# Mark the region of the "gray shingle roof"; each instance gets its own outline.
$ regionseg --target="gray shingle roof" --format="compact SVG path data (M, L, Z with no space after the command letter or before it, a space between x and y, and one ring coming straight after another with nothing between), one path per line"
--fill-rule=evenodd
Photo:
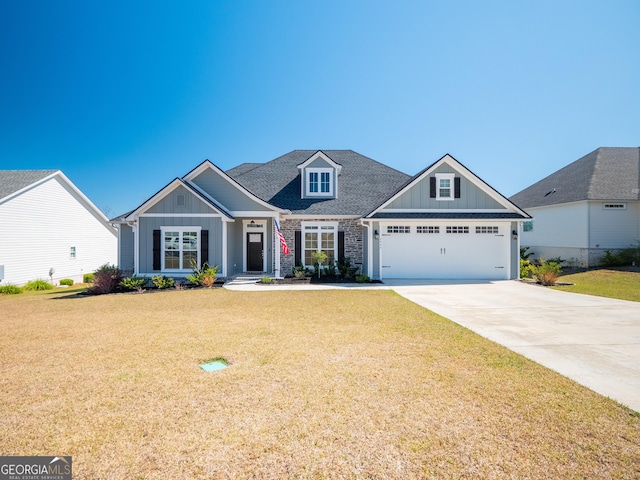
M59 170L0 170L0 200L44 178L57 172Z
M640 147L601 147L512 196L510 200L521 208L526 208L551 205L586 200L610 200L614 201L633 200L640 200Z
M488 212L475 213L473 212L452 213L444 212L404 213L398 213L380 212L373 215L371 218L378 219L464 219L468 220L481 219L522 219L529 218L515 212L496 213Z
M343 168L338 178L338 199L302 199L300 191L301 183L298 166L319 150L295 150L269 162L247 169L236 167L225 172L241 185L263 200L277 207L290 210L295 214L318 215L348 215L361 216L369 212L394 193L412 177L350 150L323 150L322 152Z

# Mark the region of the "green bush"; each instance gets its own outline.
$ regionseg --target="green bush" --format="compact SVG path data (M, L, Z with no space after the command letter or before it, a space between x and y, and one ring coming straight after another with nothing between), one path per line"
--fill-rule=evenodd
M174 286L174 279L171 277L166 277L163 275L159 275L155 276L152 276L152 281L155 286L159 289L163 289L170 288Z
M217 275L217 271L218 267L216 266L211 267L205 262L200 269L196 265L193 269L193 274L186 276L186 279L191 282L205 287L210 288L214 285Z
M59 283L60 285L73 286L75 282L72 279L66 278L59 281Z
M635 245L631 245L628 247L620 250L618 253L624 265L640 265L640 240Z
M293 267L292 272L294 277L298 279L301 279L306 277L306 273L305 268L301 266L296 266L298 267Z
M0 286L0 294L8 294L6 295L18 294L22 293L22 289L20 287L10 284L6 285Z
M521 246L520 249L520 259L523 260L529 260L529 256L530 258L533 254L534 256L534 252L529 252L527 251L531 248L527 246Z
M600 265L606 267L610 267L621 266L625 264L620 254L612 252L611 250L606 250L604 256L600 260Z
M314 263L314 267L317 274L318 278L320 278L323 264L327 261L327 254L320 250L312 252L312 259Z
M356 275L356 282L359 283L366 283L370 282L370 277L364 274L358 274L360 275Z
M275 282L275 281L273 278L265 276L263 276L260 282L260 283L265 284L271 284Z
M135 290L139 292L142 292L144 288L148 281L146 277L139 277L133 276L131 277L127 277L122 279L119 283L119 285L129 290Z
M123 277L122 271L114 265L104 264L95 271L93 285L88 291L94 294L107 294L113 292L119 285Z
M534 267L534 265L527 259L522 259L521 257L520 262L520 278L524 279L527 278L531 278L532 276L532 271Z
M352 266L350 257L346 257L340 261L337 262L337 268L343 278L348 279L352 279L359 269L360 267Z
M93 283L94 281L94 274L92 273L87 273L83 275L83 283Z
M561 267L558 263L549 261L545 261L541 259L539 265L533 266L532 271L532 275L536 281L536 282L546 286L554 285L558 277L562 271Z
M31 291L39 291L50 290L56 288L52 284L46 281L41 279L37 279L29 282L23 287L24 290Z

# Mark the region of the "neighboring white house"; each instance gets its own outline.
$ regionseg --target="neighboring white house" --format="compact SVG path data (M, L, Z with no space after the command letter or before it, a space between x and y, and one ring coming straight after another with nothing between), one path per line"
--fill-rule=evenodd
M510 200L533 216L533 220L524 222L520 245L529 247L535 258L549 258L560 257L578 266L588 267L598 265L606 250L615 250L634 245L640 240L640 148L601 147L514 195Z
M95 271L101 264L117 262L117 233L102 212L59 170L0 170L0 284L13 284L20 285L35 279L51 279L55 282L64 278L70 278L78 282L82 281L83 274Z

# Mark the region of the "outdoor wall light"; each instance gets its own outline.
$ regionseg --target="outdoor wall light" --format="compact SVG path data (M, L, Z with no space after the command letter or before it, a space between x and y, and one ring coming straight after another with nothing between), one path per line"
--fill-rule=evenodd
M379 233L377 229L374 232L374 238L377 239L379 238Z
M512 234L515 238L516 236L517 238L518 234L517 230L512 230Z

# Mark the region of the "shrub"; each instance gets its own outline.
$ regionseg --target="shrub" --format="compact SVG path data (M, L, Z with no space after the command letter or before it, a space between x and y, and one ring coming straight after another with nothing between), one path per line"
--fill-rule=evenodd
M351 261L350 257L346 257L340 261L337 262L337 268L343 278L348 279L352 279L359 269L359 268L351 265Z
M214 285L217 275L217 271L218 267L216 266L211 267L205 262L200 269L196 265L193 270L193 274L186 276L187 280L191 282L205 287L210 288Z
M116 265L104 264L95 271L93 285L89 290L91 293L98 294L105 294L113 292L119 285L123 277L122 272Z
M620 250L618 254L624 265L640 265L640 240L634 245L630 245L630 246Z
M122 279L119 283L119 285L129 290L135 290L139 292L144 291L144 287L148 281L146 277L139 277L133 276Z
M534 256L534 252L529 252L527 251L531 248L527 246L525 247L520 246L520 259L523 260L528 260L533 254Z
M370 278L367 275L363 274L358 274L360 275L356 275L356 282L359 283L366 283L370 282Z
M163 275L159 275L155 276L152 276L152 281L155 286L159 289L163 289L170 288L174 286L174 279L171 277L166 277Z
M600 260L600 265L605 267L609 267L620 266L624 264L622 257L617 253L615 253L610 250L606 250L604 256Z
M41 279L37 279L29 282L23 287L24 290L31 291L39 291L50 290L56 288L52 284L46 281Z
M260 282L264 284L269 284L274 283L275 280L273 278L265 276L263 276Z
M520 278L531 278L532 276L534 265L527 259L522 259L521 257L520 262Z
M92 273L87 273L83 275L83 283L93 283L94 281L94 274Z
M298 267L293 267L292 272L294 277L298 279L301 279L306 277L306 273L304 267L300 266L296 266Z
M562 270L561 266L557 262L545 261L541 259L539 265L532 267L532 274L536 281L536 282L546 286L554 285L556 281Z
M60 285L73 286L75 282L72 279L66 278L59 281L59 283Z
M10 284L6 285L0 286L0 294L8 294L6 295L18 294L22 293L22 289L20 287Z

